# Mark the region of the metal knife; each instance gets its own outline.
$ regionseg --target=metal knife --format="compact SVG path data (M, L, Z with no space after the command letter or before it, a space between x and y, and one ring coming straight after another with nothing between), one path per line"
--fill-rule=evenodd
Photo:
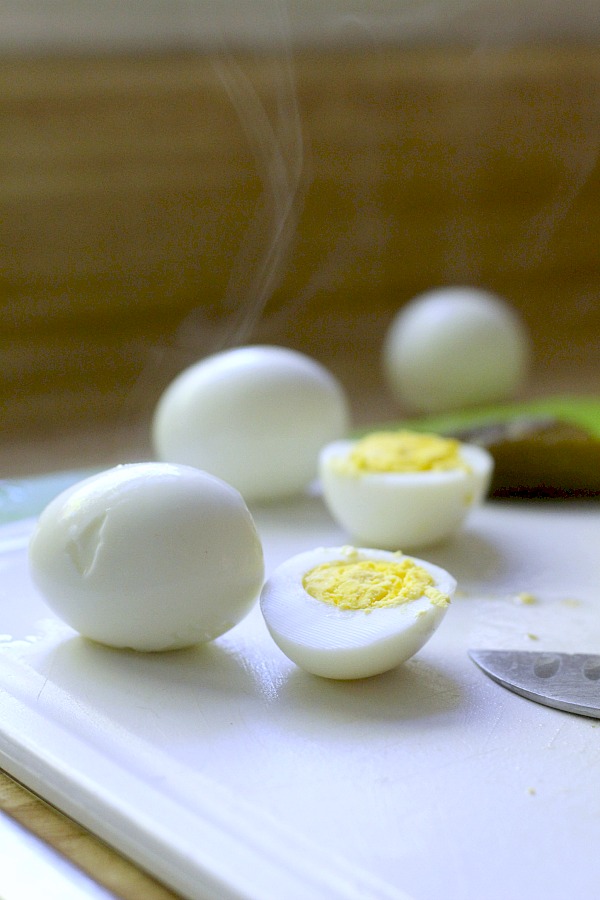
M600 718L600 655L591 654L536 651L471 649L468 654L481 670L499 684L524 697L544 705L585 716Z

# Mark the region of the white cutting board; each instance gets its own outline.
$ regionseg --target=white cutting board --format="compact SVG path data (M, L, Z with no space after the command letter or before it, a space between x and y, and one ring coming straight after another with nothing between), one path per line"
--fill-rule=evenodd
M27 575L26 546L32 519L0 527L0 765L186 897L261 900L372 900L413 897L417 900L559 900L590 895L600 881L600 721L552 710L512 694L485 677L467 657L467 648L489 646L600 652L600 512L596 504L491 504L474 514L459 539L420 555L450 570L459 580L459 592L438 632L415 658L391 673L355 683L333 682L302 674L270 641L258 609L226 636L206 648L152 655L114 651L85 641L55 619L37 595ZM348 539L331 522L317 496L283 507L253 511L265 546L267 572L290 555L318 546L344 544ZM538 602L524 605L517 595L530 592Z

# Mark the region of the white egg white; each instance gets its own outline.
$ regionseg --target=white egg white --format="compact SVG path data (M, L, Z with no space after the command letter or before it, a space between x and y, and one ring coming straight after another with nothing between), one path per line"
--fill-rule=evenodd
M350 552L365 560L398 561L398 555L387 551L364 548L336 547L317 549L299 554L280 565L267 580L261 593L260 606L268 630L280 650L294 663L309 673L327 678L347 680L369 677L390 670L411 657L427 642L444 617L447 607L437 605L425 596L411 602L393 607L365 610L345 610L313 598L303 587L303 578L306 573L319 564L347 559ZM434 587L451 598L457 583L448 572L426 561L415 559L416 563L426 569L434 577Z
M169 386L159 400L153 422L153 441L156 454L162 460L192 465L212 473L237 488L248 502L272 501L301 493L316 477L318 452L325 443L346 435L348 423L348 403L340 382L323 366L308 356L286 348L271 346L245 346L213 355L186 369Z
M531 354L530 341L523 322L512 307L500 297L478 288L455 286L435 289L419 295L400 309L388 328L382 350L383 373L391 392L404 406L420 412L439 412L506 400L514 395L525 379Z
M414 550L441 542L455 534L463 523L470 509L481 502L488 492L493 468L493 459L486 450L475 445L460 444L460 455L468 468L443 471L355 473L340 470L335 461L346 458L356 442L350 439L329 443L320 453L319 474L324 501L331 515L356 543L391 550Z
M254 522L239 492L213 476L190 467L161 463L134 463L109 469L83 480L56 497L41 514L30 542L29 555L31 577L50 608L80 634L110 646L149 651L179 648L214 639L238 623L251 609L258 597L264 576L263 550Z

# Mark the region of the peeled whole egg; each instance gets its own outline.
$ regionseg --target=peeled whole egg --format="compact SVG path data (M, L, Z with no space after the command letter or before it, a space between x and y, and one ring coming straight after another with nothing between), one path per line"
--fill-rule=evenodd
M417 296L399 311L389 326L383 345L383 371L391 392L400 403L415 411L427 413L441 412L510 399L524 381L528 369L530 353L529 337L521 320L510 306L501 298L484 290L467 287L449 287L433 290Z
M212 473L236 487L248 502L271 501L301 493L316 477L318 453L325 444L344 435L348 426L348 405L342 386L327 369L310 357L290 349L272 346L247 346L212 355L185 370L170 385L159 400L153 422L153 441L157 456L162 460L192 465Z
M442 621L456 587L456 581L448 572L428 562L377 549L346 547L317 549L299 554L280 565L267 580L261 593L260 606L267 627L276 644L289 659L309 673L332 679L355 679L368 677L390 670L414 655L428 640Z
M190 467L163 463L133 463L112 468L78 482L50 502L40 516L29 544L30 576L53 612L82 635L110 646L147 651L174 649L212 640L239 623L258 599L264 576L263 550L254 522L239 492L215 477Z
M413 550L438 543L454 535L462 525L470 509L482 502L489 488L493 467L493 459L486 449L433 435L399 431L395 432L376 432L359 439L332 442L321 451L319 464L320 480L324 502L335 521L358 543L393 550Z

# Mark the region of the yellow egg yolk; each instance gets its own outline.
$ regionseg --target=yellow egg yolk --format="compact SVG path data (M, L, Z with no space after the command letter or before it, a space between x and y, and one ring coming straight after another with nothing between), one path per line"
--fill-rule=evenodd
M447 606L450 601L449 597L434 587L434 580L430 573L409 558L403 557L396 562L353 558L319 565L306 573L303 579L303 588L314 598L346 610L363 610L368 611L378 608L399 606L426 596L434 605Z
M460 454L460 443L456 440L444 438L438 435L412 432L403 430L391 432L374 432L359 440L354 444L348 456L336 461L336 468L353 474L372 473L407 473L450 470L467 468Z

